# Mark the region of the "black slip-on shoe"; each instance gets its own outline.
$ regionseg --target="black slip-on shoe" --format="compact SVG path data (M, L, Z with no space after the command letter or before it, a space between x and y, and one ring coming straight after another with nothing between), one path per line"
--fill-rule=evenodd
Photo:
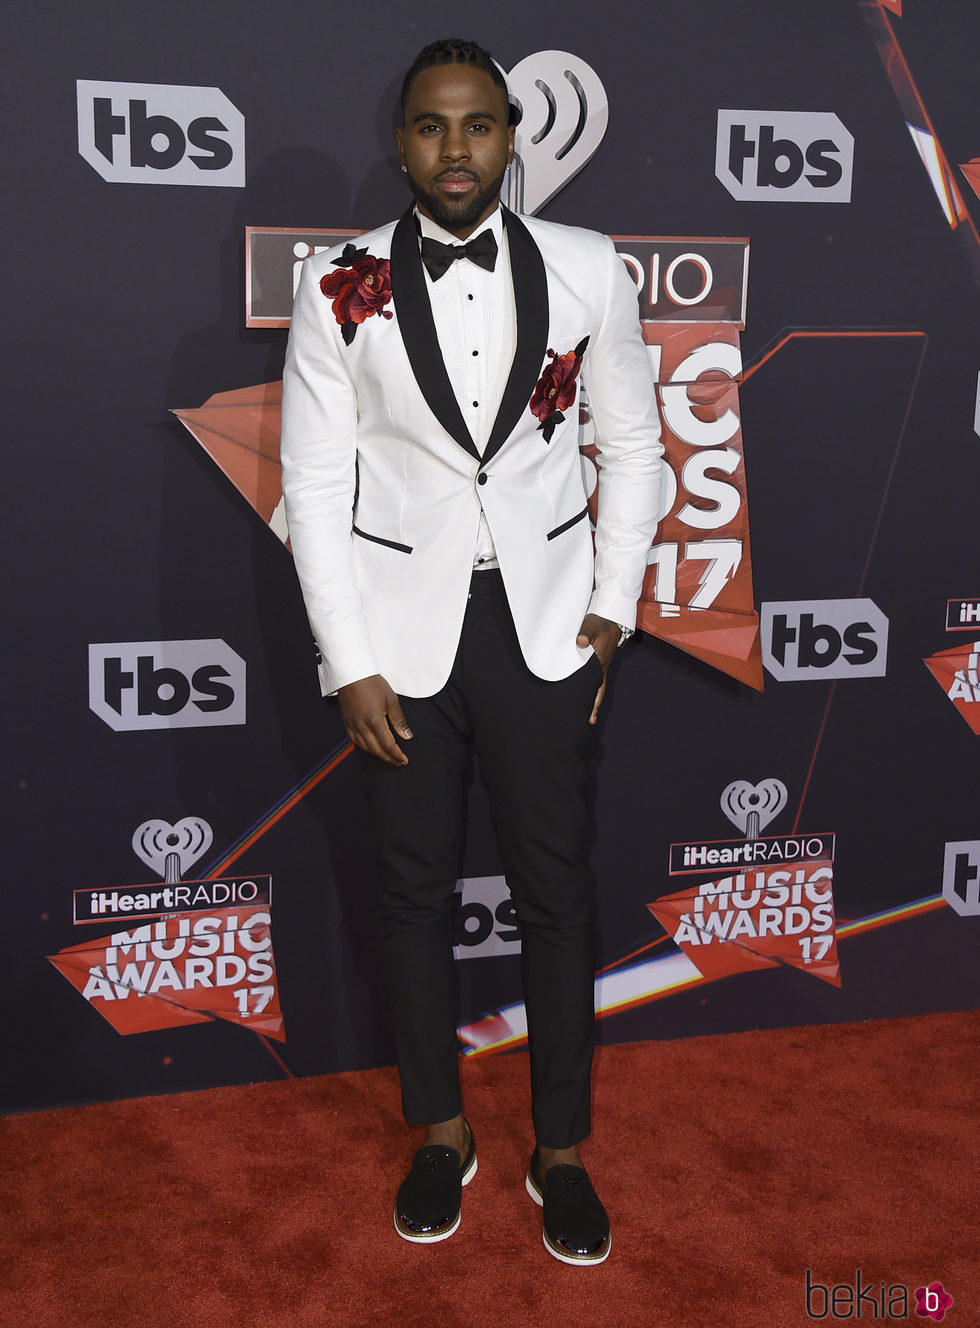
M588 1265L602 1263L607 1257L612 1246L608 1217L584 1169L568 1164L559 1164L549 1168L542 1183L538 1178L538 1150L534 1149L525 1182L528 1193L535 1202L543 1207L543 1242L549 1253L562 1262L573 1265Z
M449 1146L435 1145L424 1146L415 1153L410 1170L398 1191L394 1211L394 1223L397 1233L408 1241L419 1243L434 1243L450 1237L459 1226L461 1218L461 1190L473 1177L477 1170L474 1137L467 1123L469 1145L465 1159L461 1161L459 1151Z

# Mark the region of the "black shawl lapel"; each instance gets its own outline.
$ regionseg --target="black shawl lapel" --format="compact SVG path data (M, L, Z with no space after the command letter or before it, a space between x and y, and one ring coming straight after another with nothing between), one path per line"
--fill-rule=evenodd
M391 244L390 271L391 286L396 308L398 325L413 372L423 395L439 422L461 446L479 460L479 453L463 418L445 367L434 325L414 220L414 208L409 208L396 225Z
M517 317L517 342L514 359L498 412L483 457L484 463L492 458L514 430L524 410L528 408L546 353L550 314L546 271L540 252L528 230L513 211L503 209L504 222L507 228Z

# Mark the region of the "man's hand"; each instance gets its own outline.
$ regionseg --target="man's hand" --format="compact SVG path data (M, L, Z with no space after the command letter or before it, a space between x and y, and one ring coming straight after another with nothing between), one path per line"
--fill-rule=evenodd
M599 708L604 697L608 667L617 647L621 631L619 625L597 615L589 613L584 619L576 643L579 647L592 646L602 666L603 672L603 682L596 695L589 723L595 724Z
M403 766L408 764L408 759L395 739L395 734L402 739L411 739L413 735L407 723L397 696L382 675L373 675L342 687L337 691L341 712L349 738L360 749L392 765Z

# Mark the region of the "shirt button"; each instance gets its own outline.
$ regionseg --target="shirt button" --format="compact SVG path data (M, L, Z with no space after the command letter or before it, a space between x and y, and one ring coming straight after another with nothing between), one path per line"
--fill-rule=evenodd
M488 477L484 472L478 475L477 481L479 485L485 485L487 481Z
M479 353L477 349L472 351L472 356L476 357Z
M474 408L476 408L480 405L478 401L473 401L472 404Z
M467 297L468 300L472 301L474 298L473 294L468 294Z

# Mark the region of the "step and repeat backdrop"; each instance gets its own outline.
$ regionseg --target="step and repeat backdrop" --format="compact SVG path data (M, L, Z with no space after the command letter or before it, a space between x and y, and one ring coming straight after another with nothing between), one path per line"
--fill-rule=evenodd
M518 211L610 233L637 287L637 310L657 380L670 473L633 642L619 654L600 724L592 858L598 886L600 1040L653 1039L974 1007L980 995L980 558L976 545L980 483L980 131L976 0L782 0L571 3L561 13L502 0L460 33L493 49L524 112L506 202ZM2 927L6 1111L389 1064L393 1058L374 947L371 845L354 761L334 702L322 700L282 510L278 463L280 380L293 292L306 256L400 215L408 201L391 134L402 73L422 45L459 28L458 10L434 0L401 11L367 0L355 11L297 0L285 6L107 1L70 10L16 0L6 52L6 140L7 468L4 674L7 856ZM456 914L461 1056L494 1054L523 1045L519 931L474 768ZM579 403L583 475L594 491L597 462L586 391Z

